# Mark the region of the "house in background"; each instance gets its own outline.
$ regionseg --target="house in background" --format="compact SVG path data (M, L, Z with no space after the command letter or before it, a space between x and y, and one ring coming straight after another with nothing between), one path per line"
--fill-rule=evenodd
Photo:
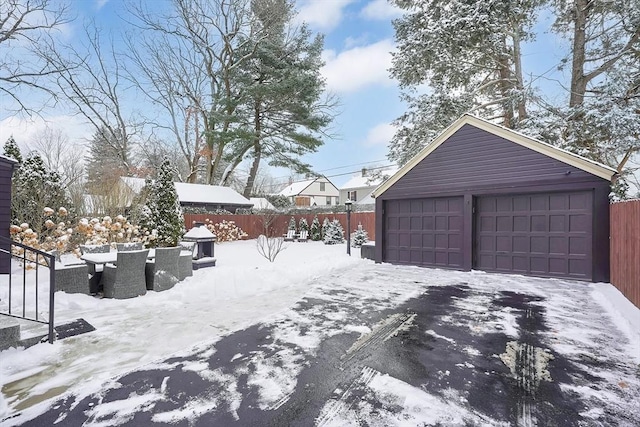
M359 205L375 204L375 200L372 196L373 191L383 182L396 173L397 169L390 167L382 168L363 168L359 174L354 176L340 188L340 203L343 204L348 199Z
M330 206L339 204L339 190L330 180L323 176L312 179L291 183L278 194L288 198L296 206Z
M247 209L252 207L253 203L230 187L176 182L176 190L181 207L201 208L210 211L221 209L234 213L241 208ZM144 186L145 180L141 178L127 177L122 177L122 182L131 190L132 194L138 194Z
M437 137L374 192L376 203L375 261L380 262L469 270L473 269L547 277L556 277L609 282L609 196L611 180L616 170L471 115L464 115Z

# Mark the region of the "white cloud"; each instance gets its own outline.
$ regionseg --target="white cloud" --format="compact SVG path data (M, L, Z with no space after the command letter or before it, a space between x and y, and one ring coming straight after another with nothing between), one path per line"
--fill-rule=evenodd
M380 123L369 130L365 139L362 143L366 146L388 145L397 130L397 128L391 124L387 123Z
M362 18L373 20L385 20L390 19L401 16L403 12L401 9L389 3L389 0L372 0L361 10L360 14Z
M337 53L332 50L324 50L323 57L326 63L321 72L326 79L329 89L338 92L354 92L371 85L393 85L394 83L389 76L388 70L391 66L391 53L395 48L391 39L386 39L370 45L354 48Z
M99 10L107 4L109 0L96 0L96 9Z
M318 30L327 32L338 26L343 17L343 9L350 4L357 0L297 0L299 14L295 17L297 23L305 22Z
M78 116L66 115L60 115L43 118L24 119L14 116L6 118L0 121L0 144L4 144L12 134L22 151L23 151L36 135L44 130L48 127L61 130L68 136L70 143L79 146L86 146L88 141L92 135L91 127L82 122Z

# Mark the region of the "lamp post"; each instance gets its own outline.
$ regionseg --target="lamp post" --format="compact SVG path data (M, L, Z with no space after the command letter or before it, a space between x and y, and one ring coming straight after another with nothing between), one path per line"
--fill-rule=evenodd
M345 202L345 206L347 218L347 253L350 257L351 253L350 248L350 230L351 228L350 223L350 219L352 208L352 204L353 202L349 199L348 198Z

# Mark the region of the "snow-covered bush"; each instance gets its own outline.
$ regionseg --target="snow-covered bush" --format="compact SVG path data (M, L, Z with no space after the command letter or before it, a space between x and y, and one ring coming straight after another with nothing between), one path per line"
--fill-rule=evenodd
M320 223L318 218L316 214L312 221L311 227L310 230L310 236L311 240L315 241L319 241L322 240L322 233Z
M288 230L293 230L295 233L296 229L296 221L294 217L292 216L289 221L288 226Z
M224 242L240 240L248 236L241 228L236 225L234 221L228 221L224 220L219 223L213 223L211 220L207 219L205 221L205 225L207 229L216 235L216 242L220 243Z
M324 233L323 242L326 244L339 244L344 242L344 231L341 224L338 220L334 219L334 220L328 223L326 229Z
M49 219L44 222L43 233L36 233L28 223L10 226L10 232L12 240L43 251L57 250L61 253L73 253L80 257L78 246L80 244L97 245L101 244L139 242L146 243L148 237L141 232L139 227L128 222L126 218L120 215L112 219L109 215L102 218L81 218L75 225L68 221L61 221L56 223ZM58 216L67 216L66 208L58 208ZM13 254L22 255L24 251L17 247L13 247ZM52 215L52 209L46 209L45 215Z
M184 219L177 195L170 161L166 157L158 170L157 180L152 181L147 179L145 183L147 199L141 213L141 225L149 238L148 247L169 247L176 246L185 233Z
M298 229L299 227L299 231L304 231L302 230L309 231L309 226L307 221L306 218L302 217L299 222Z
M322 225L321 231L322 235L322 239L324 239L325 234L326 235L330 222L328 218L326 216L325 218Z
M354 233L351 234L351 246L354 247L360 247L365 243L369 242L368 234L366 230L364 230L361 223L359 223L357 228Z

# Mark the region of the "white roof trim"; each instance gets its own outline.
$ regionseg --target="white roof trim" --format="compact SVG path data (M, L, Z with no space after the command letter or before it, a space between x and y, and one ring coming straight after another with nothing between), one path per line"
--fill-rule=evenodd
M475 127L545 155L599 177L610 181L617 171L610 167L527 136L515 131L469 114L464 114L441 133L435 139L412 158L395 174L373 191L373 196L376 197L382 194L419 163L447 140L464 125L468 124Z

